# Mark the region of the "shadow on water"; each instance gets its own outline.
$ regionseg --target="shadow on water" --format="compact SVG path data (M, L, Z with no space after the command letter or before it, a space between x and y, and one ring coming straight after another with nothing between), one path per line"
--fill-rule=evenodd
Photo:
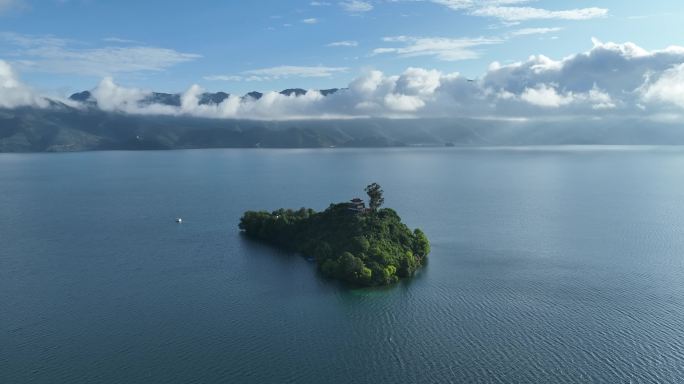
M294 259L303 259L305 260L304 256L296 252L281 249L277 247L257 240L247 236L244 232L240 231L238 236L242 245L249 251L255 251L249 253L260 254L268 254L272 256L277 255L279 259L285 258L293 260Z
M427 277L427 273L428 261L412 278L404 278L393 284L386 286L368 287L358 286L344 282L339 281L323 275L319 270L316 262L309 261L307 257L297 252L285 250L249 237L243 232L239 232L239 237L241 244L250 255L263 254L267 254L275 259L279 261L293 262L306 261L311 266L312 272L315 276L317 280L325 284L330 287L336 287L341 291L352 296L365 297L381 297L398 290L408 290L415 283Z

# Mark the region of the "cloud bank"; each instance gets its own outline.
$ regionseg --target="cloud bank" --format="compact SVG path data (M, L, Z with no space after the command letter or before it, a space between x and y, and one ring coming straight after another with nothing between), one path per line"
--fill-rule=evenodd
M151 92L117 85L111 78L105 78L92 92L92 96L102 110L140 114L186 115L213 118L263 119L271 120L379 117L402 118L451 117L491 118L566 118L580 116L602 117L619 116L684 116L684 46L649 51L631 43L604 43L594 39L591 50L555 60L542 55L530 56L527 60L510 64L493 63L479 79L469 79L459 74L421 68L409 68L397 76L370 70L350 82L346 88L326 95L316 90L309 90L302 94L293 93L265 92L261 98L233 94L216 104L200 103L204 91L194 84L180 96L180 105L166 105L150 102ZM21 84L7 63L0 62L0 105L7 108L24 105L45 106L29 88ZM272 76L272 69L259 75Z
M14 108L23 106L46 107L50 104L46 99L36 94L32 89L21 83L18 77L12 68L7 62L0 60L0 107L5 108Z

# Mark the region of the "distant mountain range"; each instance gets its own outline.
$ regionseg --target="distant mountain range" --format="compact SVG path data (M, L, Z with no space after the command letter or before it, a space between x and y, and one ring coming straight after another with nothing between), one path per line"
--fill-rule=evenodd
M614 118L603 120L587 118L568 121L543 122L466 119L386 119L378 118L334 120L268 121L201 118L188 116L163 116L139 115L104 111L99 108L89 91L72 94L70 99L84 104L86 108L75 108L53 100L49 108L32 108L0 109L0 152L54 152L96 150L129 150L207 148L298 148L343 147L445 146L493 146L591 144L613 144L684 145L684 127L678 124L640 119ZM176 106L180 105L180 94L154 93L142 102ZM226 92L202 93L199 104L217 104L229 97ZM288 89L280 93L288 95L303 95L306 91L302 89ZM260 98L262 93L252 92L240 97ZM339 90L331 89L320 92L329 95Z
M173 94L169 93L164 93L154 92L142 101L143 105L158 104L170 106L181 106L181 94L177 93ZM209 105L213 104L218 105L231 95L224 92L217 92L215 93L203 93L199 99L199 105ZM72 94L68 99L79 102L92 106L96 106L97 104L90 91L83 91L81 92ZM307 93L307 90L299 88L281 90L279 93L286 96L301 96ZM252 91L242 96L242 98L251 98L259 101L263 96L262 92ZM324 96L328 96L341 90L337 88L318 90Z

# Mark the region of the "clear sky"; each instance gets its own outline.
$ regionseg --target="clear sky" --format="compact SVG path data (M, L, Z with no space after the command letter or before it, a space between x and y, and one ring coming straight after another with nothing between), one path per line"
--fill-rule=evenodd
M436 69L445 73L458 72L473 79L483 75L492 61L504 63L523 60L533 54L542 54L557 60L568 55L592 49L591 37L619 43L630 41L649 50L684 44L684 2L679 0L645 1L591 0L560 1L542 0L353 0L349 1L269 0L196 0L192 1L150 0L0 0L0 56L20 74L23 81L35 88L65 93L94 87L104 76L111 76L122 85L179 93L193 83L212 91L223 90L238 93L254 90L277 90L291 87L314 88L344 87L361 73L376 69L388 74L400 74L409 67Z

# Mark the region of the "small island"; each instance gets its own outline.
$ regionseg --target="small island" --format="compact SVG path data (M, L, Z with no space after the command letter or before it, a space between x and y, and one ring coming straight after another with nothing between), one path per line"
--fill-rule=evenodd
M316 262L320 271L326 276L359 286L378 286L392 284L400 279L413 276L418 269L425 264L430 250L429 240L419 228L412 231L403 223L397 213L389 208L381 208L384 201L382 188L376 182L365 188L369 198L368 208L362 199L355 198L348 202L332 204L322 212L304 208L298 210L280 209L273 212L259 211L246 211L240 220L239 228L250 238L291 251L297 252Z

